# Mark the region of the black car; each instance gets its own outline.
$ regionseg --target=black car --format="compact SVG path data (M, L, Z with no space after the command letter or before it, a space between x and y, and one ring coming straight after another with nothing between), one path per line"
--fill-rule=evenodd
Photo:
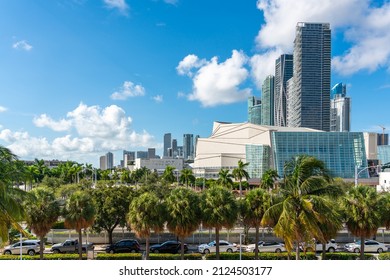
M138 253L141 249L139 244L137 240L131 239L124 239L119 241L114 244L107 246L105 250L108 253L129 253L127 252L134 253Z
M177 241L167 241L161 244L157 244L150 246L150 252L155 253L171 253L173 254L180 253L181 249L181 243ZM184 244L184 252L188 252L188 248L187 244Z

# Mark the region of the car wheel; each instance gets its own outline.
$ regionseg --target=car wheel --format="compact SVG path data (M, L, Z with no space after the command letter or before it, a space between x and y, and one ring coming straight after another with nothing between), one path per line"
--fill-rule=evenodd
M136 253L136 251L137 250L133 249L132 248L131 253Z
M330 253L334 253L335 252L335 248L331 247L328 249L329 254Z
M378 248L377 252L380 253L384 252L383 251L383 249L382 248Z
M210 252L210 250L209 249L205 249L204 252L205 254L209 254Z
M115 253L113 249L112 248L109 252L110 254L114 254Z
M354 249L354 253L360 253L360 249L356 248Z
M61 252L57 249L54 249L53 252L53 254L59 254Z
M158 255L159 251L160 250L154 250L153 253L157 253Z
M232 253L234 251L230 248L228 248L227 251L228 253Z
M277 253L281 253L281 249L279 248L278 248L274 251Z
M11 251L5 251L4 254L7 255L11 255Z
M29 256L34 256L35 255L35 251L34 250L30 250L27 252Z

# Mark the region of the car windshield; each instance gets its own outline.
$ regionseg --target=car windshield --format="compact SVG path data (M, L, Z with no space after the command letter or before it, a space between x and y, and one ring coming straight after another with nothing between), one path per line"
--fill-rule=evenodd
M215 241L211 242L207 245L211 247L214 246L215 246L215 242L213 242Z

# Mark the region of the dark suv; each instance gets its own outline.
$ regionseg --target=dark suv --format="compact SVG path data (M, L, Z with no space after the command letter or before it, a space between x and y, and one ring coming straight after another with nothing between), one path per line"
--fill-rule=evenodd
M139 252L141 248L137 240L131 239L124 239L119 241L114 244L107 246L105 250L108 253L128 253L126 252L134 253Z
M181 243L177 241L167 241L161 244L152 245L150 248L150 252L155 253L170 253L175 254L180 252L181 248ZM188 252L188 248L187 244L184 244L184 252Z

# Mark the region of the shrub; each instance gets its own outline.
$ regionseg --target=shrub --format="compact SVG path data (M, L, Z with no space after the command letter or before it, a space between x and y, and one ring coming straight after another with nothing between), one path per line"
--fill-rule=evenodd
M151 253L153 254L149 254L149 259L152 260L181 260L181 255L179 254L155 254ZM195 253L191 254L185 254L184 256L184 260L200 260L202 259L202 255L198 253Z
M327 260L356 260L360 259L360 255L355 253L338 252L336 253L326 253L325 258ZM366 260L374 260L376 259L374 255L370 254L364 254L365 261Z
M381 260L390 260L390 253L382 253L378 255L378 259Z
M259 253L258 255L260 260L288 260L288 253ZM239 260L239 253L228 253L222 252L224 253L220 253L220 260ZM308 253L306 254L302 254L300 255L300 259L305 260L317 260L316 254L312 253ZM246 252L241 254L241 259L244 260L255 260L255 254L251 252ZM209 254L204 257L208 260L215 260L216 258L216 254ZM290 256L290 260L295 260L295 254L291 254Z
M114 254L102 253L98 253L96 259L99 260L141 260L142 258L142 254L140 253L122 253Z

